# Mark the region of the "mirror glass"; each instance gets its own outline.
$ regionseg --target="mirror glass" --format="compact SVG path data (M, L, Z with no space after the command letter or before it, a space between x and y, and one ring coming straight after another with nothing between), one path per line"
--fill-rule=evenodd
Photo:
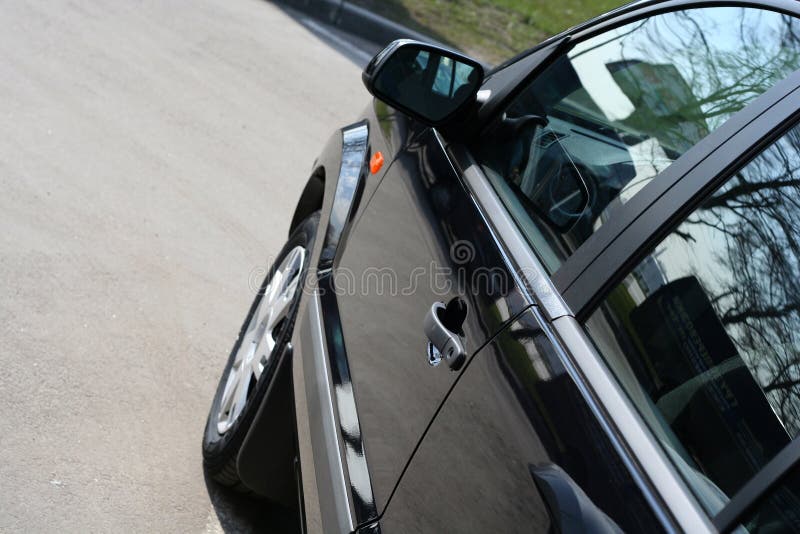
M391 105L410 111L431 122L437 122L446 118L474 96L481 78L478 66L461 61L436 50L410 45L398 48L388 57L374 78L373 87L377 96Z

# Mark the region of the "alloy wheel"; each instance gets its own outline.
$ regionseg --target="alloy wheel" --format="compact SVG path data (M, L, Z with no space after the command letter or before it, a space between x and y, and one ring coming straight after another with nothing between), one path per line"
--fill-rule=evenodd
M307 250L299 245L290 251L275 270L252 316L238 348L227 378L217 414L217 430L220 436L230 429L244 409L250 393L257 383L272 354L282 330L286 323L299 287Z

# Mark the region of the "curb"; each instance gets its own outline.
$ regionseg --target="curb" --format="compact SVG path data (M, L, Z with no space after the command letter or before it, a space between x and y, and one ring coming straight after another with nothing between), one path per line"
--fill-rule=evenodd
M284 5L302 11L312 17L370 41L383 48L391 42L397 39L412 39L440 45L442 44L423 34L410 29L369 11L359 6L354 5L345 0L271 0L277 4Z

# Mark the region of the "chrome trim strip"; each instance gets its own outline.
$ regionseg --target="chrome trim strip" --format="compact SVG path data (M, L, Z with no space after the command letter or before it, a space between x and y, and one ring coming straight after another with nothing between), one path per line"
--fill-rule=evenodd
M466 163L466 167L461 173L469 191L497 241L501 244L512 260L511 269L522 281L521 287L525 288L534 303L538 304L545 313L549 321L560 317L573 315L528 244L489 183L483 172L464 147L458 145L450 147L457 164ZM438 132L436 136L442 145Z
M341 327L332 273L336 268L341 247L348 237L361 193L368 173L367 166L369 131L368 122L360 122L342 129L342 152L339 176L334 191L328 224L322 237L323 241L316 272L320 314L324 319L323 338L326 343L326 352L340 447L348 489L351 523L357 527L375 519L377 515L364 445L362 438Z
M318 285L320 308L324 321L325 337L330 367L331 377L342 447L350 489L352 516L357 528L375 520L379 515L375 503L370 472L367 463L366 447L362 437L355 396L351 378L336 295L336 289L333 284L334 279L329 275L319 277Z
M299 502L303 523L301 527L303 534L322 531L320 507L318 495L310 428L305 381L302 357L298 357L302 352L301 331L305 329L301 325L307 316L303 302L301 306L296 329L293 334L292 343L294 349L292 360L292 379L296 425L299 466L297 468L300 476L298 480L299 484L298 492ZM307 334L307 345L311 338Z
M362 173L365 167L369 131L367 124L362 123L343 130L341 164L332 204L328 226L323 237L323 243L318 266L319 270L325 270L333 266L337 251L343 237L348 232L348 224L353 214L353 202L359 187L363 186Z
M562 360L568 363L568 367L574 367L570 374L575 374L575 381L588 403L600 422L604 426L609 437L628 466L629 470L657 515L663 514L662 508L665 504L682 531L694 533L715 532L713 525L660 446L610 372L574 317L562 317L551 322L555 345L562 354ZM668 530L671 523L663 516L659 518ZM652 494L653 489L659 493L660 501L656 500Z
M302 321L298 320L294 337L296 349L293 365L295 381L295 406L297 413L298 437L307 437L307 442L299 441L305 510L308 530L327 532L352 532L357 526L358 518L341 424L331 351L328 345L319 282L333 269L338 248L346 236L353 213L353 201L363 183L369 131L366 121L342 128L341 162L327 224L319 227L317 238L321 243L319 255L310 266L309 276L315 276L314 293L304 297L305 309Z
M503 205L481 169L463 146L449 146L455 164L461 166L464 182L487 223L504 257L508 258L512 272L523 281L527 299L537 306L534 310L548 336L553 342L565 366L588 405L598 420L655 513L667 531L675 531L673 519L683 531L695 533L716 532L712 524L646 427L596 352L534 253ZM672 518L665 514L664 505L670 511ZM437 137L444 150L444 144L437 131ZM640 463L639 458L648 460Z
M345 474L338 422L335 414L331 372L329 367L319 294L317 289L307 298L306 317L301 326L300 339L303 349L301 356L307 401L311 443L322 527L323 531L351 532L354 527L352 518L349 486Z

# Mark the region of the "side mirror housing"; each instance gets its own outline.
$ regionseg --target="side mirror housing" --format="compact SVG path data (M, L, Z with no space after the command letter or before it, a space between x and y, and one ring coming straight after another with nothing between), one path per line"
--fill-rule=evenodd
M367 89L372 95L393 107L431 126L439 126L451 121L475 99L484 77L483 67L476 61L458 53L441 47L411 40L396 40L375 56L363 71L362 79Z

